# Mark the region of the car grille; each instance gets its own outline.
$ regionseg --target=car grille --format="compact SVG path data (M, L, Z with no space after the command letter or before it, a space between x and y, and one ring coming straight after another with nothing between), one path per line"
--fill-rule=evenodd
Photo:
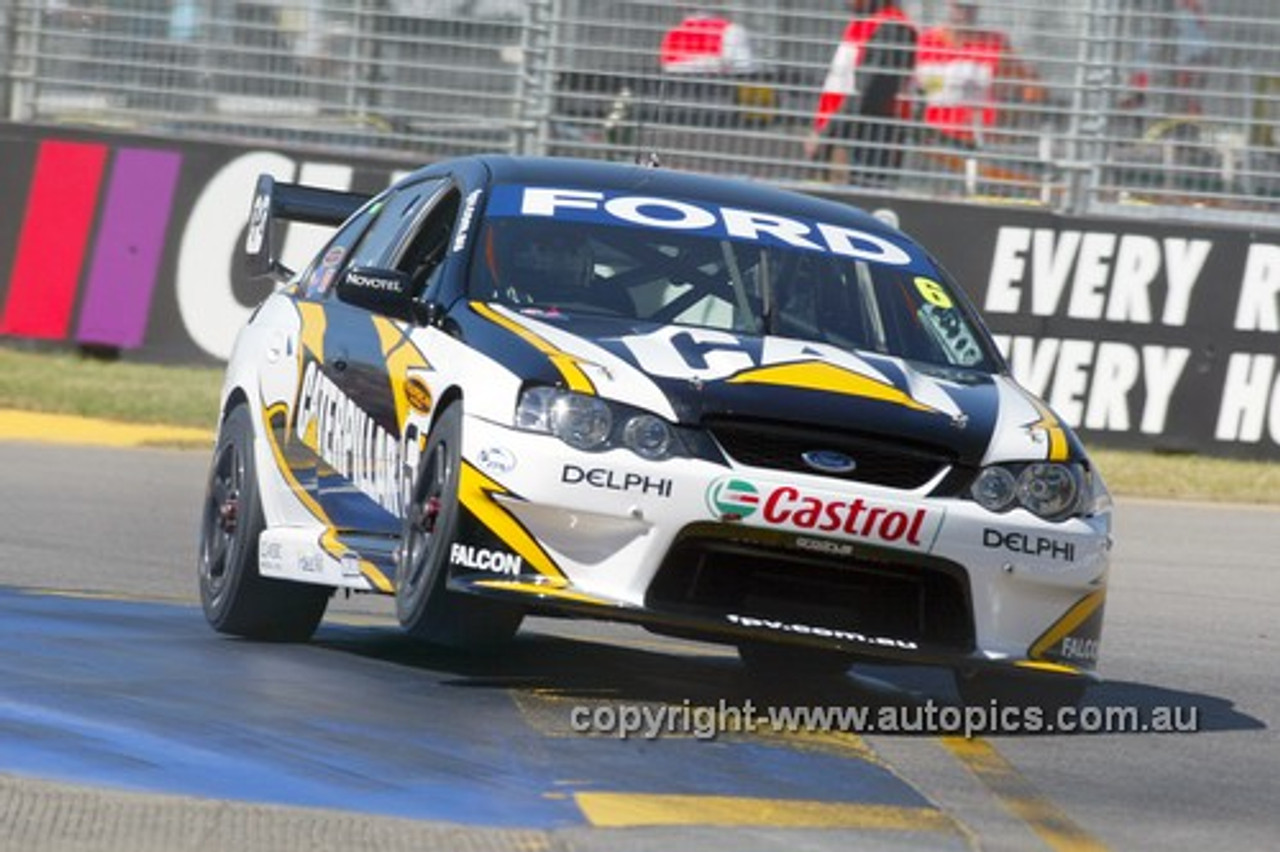
M948 652L967 653L975 646L967 573L958 565L942 559L861 548L840 556L795 551L780 543L737 538L701 524L686 530L668 553L647 592L646 605L655 610L716 617L734 613L834 629L846 629L911 641Z
M850 433L761 422L716 420L708 420L705 424L728 456L743 465L826 476L906 490L918 489L955 461L953 455L938 449L911 445ZM830 450L845 454L856 462L856 468L846 473L833 473L815 470L802 459L803 454L814 450Z

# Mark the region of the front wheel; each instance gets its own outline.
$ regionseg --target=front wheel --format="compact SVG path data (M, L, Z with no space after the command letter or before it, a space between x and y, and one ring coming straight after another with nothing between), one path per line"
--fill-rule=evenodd
M458 499L461 468L462 404L453 403L439 416L429 435L405 512L397 570L396 605L399 622L412 635L427 642L458 648L493 646L511 639L523 618L522 611L509 605L476 596L451 592L446 588L449 552L456 538L461 512Z
M212 463L203 507L199 549L198 580L203 610L210 625L219 632L256 639L280 641L305 641L311 637L323 616L330 594L329 587L265 578L259 572L258 541L265 526L253 453L253 426L248 410L242 405L233 409L222 424Z

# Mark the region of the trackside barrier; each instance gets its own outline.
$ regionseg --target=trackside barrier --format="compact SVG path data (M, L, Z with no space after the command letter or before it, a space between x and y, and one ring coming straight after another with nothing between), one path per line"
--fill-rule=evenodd
M1280 232L1120 218L1076 217L1024 206L985 207L860 194L852 200L868 209L892 209L906 231L927 244L981 307L1019 379L1046 398L1060 415L1098 445L1280 459ZM393 158L343 157L301 149L193 142L56 127L0 124L0 192L14 203L0 220L0 338L116 348L139 360L176 363L217 363L227 357L237 330L270 286L245 278L239 256L255 180L264 171L277 179L372 193L386 186L417 164ZM282 261L297 269L324 241L323 229L292 225L284 235Z
M381 0L5 0L0 5L0 114L16 121L96 126L196 140L256 139L272 145L312 145L351 155L434 157L493 150L629 159L646 146L657 146L671 165L785 183L825 180L846 191L847 172L803 155L820 92L852 89L852 68L829 74L837 45L849 22L848 4L834 0ZM895 128L876 135L880 166L858 174L905 196L969 201L1018 200L1065 212L1144 217L1150 205L1187 220L1251 223L1280 218L1280 51L1276 0L979 0L968 13L945 0L898 0L918 31L913 77L904 81L911 109L893 110ZM861 146L837 139L825 148L837 162Z

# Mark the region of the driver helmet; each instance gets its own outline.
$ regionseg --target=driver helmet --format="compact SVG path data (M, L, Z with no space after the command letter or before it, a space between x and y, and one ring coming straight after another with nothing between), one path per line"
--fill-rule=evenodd
M525 219L521 227L515 228L508 263L508 284L536 299L558 293L586 288L592 281L594 262L587 241L573 230L572 226L539 224L531 226Z

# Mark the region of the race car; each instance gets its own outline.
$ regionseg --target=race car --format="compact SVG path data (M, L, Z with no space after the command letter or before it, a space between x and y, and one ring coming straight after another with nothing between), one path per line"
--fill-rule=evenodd
M1112 501L1078 439L1048 406L1016 383L966 294L924 247L896 228L846 204L762 185L626 164L495 155L452 159L421 168L374 197L259 179L244 241L250 269L281 281L239 333L227 367L218 434L203 509L198 574L205 616L216 631L261 639L303 641L313 634L335 589L390 595L405 630L429 642L477 649L510 639L528 612L636 622L655 632L735 645L749 670L777 676L831 677L859 660L940 665L954 670L964 700L1077 699L1095 675L1109 562ZM304 270L285 269L276 248L285 221L330 225L334 235Z

